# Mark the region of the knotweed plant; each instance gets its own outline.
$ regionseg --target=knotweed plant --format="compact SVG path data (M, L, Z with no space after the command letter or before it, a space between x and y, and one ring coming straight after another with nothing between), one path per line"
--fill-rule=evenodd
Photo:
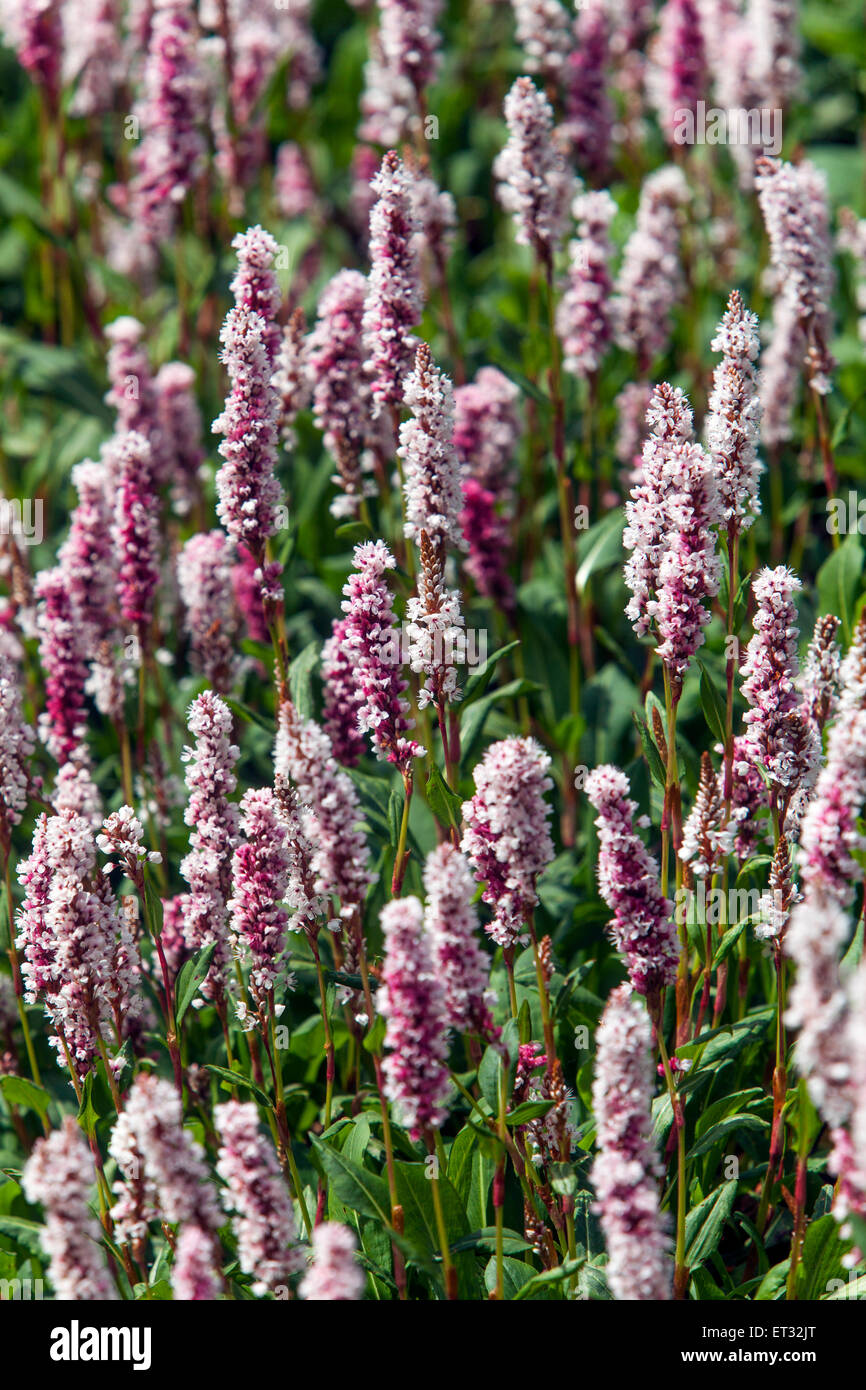
M47 1302L111 1302L116 1343L160 1302L229 1303L220 1336L188 1336L180 1359L242 1345L247 1379L282 1338L235 1335L246 1302L671 1302L679 1323L632 1339L653 1372L687 1347L683 1304L734 1304L737 1324L771 1304L862 1298L866 1282L866 577L863 146L860 8L741 0L383 0L335 6L298 0L0 0L0 394L0 1301L37 1287ZM76 1310L54 1328L87 1347L88 1320ZM577 1312L579 1346L595 1351L599 1332ZM481 1328L472 1352L486 1372L490 1339ZM817 1321L775 1311L774 1331ZM618 1311L614 1358L632 1330Z

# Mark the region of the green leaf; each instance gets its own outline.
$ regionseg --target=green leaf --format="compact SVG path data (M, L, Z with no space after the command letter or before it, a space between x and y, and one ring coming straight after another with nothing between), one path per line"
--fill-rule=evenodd
M450 826L459 831L462 818L462 798L447 785L436 763L431 763L425 787L425 795L429 805L440 824L446 827Z
M718 1246L724 1226L732 1212L737 1193L737 1180L731 1180L718 1188L688 1213L686 1219L686 1262L690 1270L700 1265L714 1253Z
M514 1110L507 1113L505 1118L510 1125L523 1125L533 1119L540 1118L548 1113L553 1105L553 1101L548 1100L544 1101L526 1101L517 1106Z
M758 1132L769 1130L769 1123L758 1116L740 1113L726 1118L711 1127L690 1151L688 1155L692 1160L710 1151L716 1143L724 1141L730 1133L741 1133L747 1130Z
M592 575L599 570L621 562L623 558L622 536L625 519L620 509L614 509L589 529L581 539L577 547L578 567L576 577L576 589L582 596Z
M531 1278L523 1281L522 1285L512 1297L517 1301L530 1299L537 1295L542 1295L553 1286L559 1285L575 1276L586 1263L585 1256L577 1259L569 1260L549 1271L536 1272L530 1271Z
M864 938L864 920L861 912L858 919L857 926L851 942L840 964L841 971L845 974L852 972L858 967L863 956Z
M712 969L715 970L722 961L729 955L747 926L750 919L746 917L725 932L713 956Z
M361 543L370 538L371 534L370 527L360 520L353 520L337 526L334 533L338 539L349 541L353 545Z
M840 618L846 644L850 643L855 602L864 560L864 554L859 535L851 532L838 548L834 550L820 568L816 580L819 603L819 617L832 612Z
M390 1227L390 1202L387 1183L358 1164L353 1162L337 1149L313 1135L312 1142L316 1154L329 1181L338 1197L350 1210L378 1220Z
M487 1253L495 1252L497 1231L495 1227L487 1227L473 1231L468 1235L452 1243L451 1248L454 1253L458 1253L477 1249ZM532 1248L526 1240L516 1232L503 1230L503 1254L518 1254Z
M291 698L302 720L311 719L314 714L314 704L312 692L312 674L319 662L320 650L318 641L311 641L289 665L288 679Z
M797 1299L805 1301L814 1301L825 1297L830 1290L827 1286L834 1280L848 1278L842 1261L849 1246L840 1236L838 1224L834 1216L828 1213L808 1225L797 1275Z
M764 1276L754 1296L755 1301L774 1301L784 1296L787 1278L790 1266L790 1259L789 1257L769 1270Z
M224 701L236 716L248 723L253 723L265 729L272 735L274 728L273 720L265 715L240 701L226 696Z
M384 1042L386 1027L386 1019L378 1013L372 1026L363 1038L363 1048L370 1053L377 1053L381 1052Z
M185 962L178 975L176 991L176 1021L179 1029L184 1016L196 995L200 986L206 975L216 948L216 940L206 944L195 957Z
M89 1138L93 1138L100 1117L93 1103L92 1095L94 1075L91 1071L86 1077L82 1090L82 1096L78 1113L79 1122Z
M492 693L476 699L462 715L460 725L461 767L466 767L475 743L482 731L487 716L496 704L526 694L534 693L541 688L536 682L520 679L508 683Z
M487 1102L494 1114L498 1114L499 1102L499 1080L503 1060L499 1050L490 1044L484 1052L478 1071L478 1083L482 1096Z
M725 744L725 723L726 715L725 706L714 683L703 664L699 662L701 672L700 683L700 701L702 710L710 731L719 742Z
M507 655L522 644L517 640L513 640L495 651L467 678L465 685L461 705L464 710L474 700L485 693L496 665Z
M649 732L646 722L634 711L632 716L640 737L643 750L648 763L651 774L656 782L664 789L666 782L666 771L659 751Z
M7 1235L34 1254L42 1254L40 1235L42 1228L37 1222L23 1218L12 1216L0 1216L0 1235Z
M427 1163L398 1162L393 1166L398 1200L403 1209L405 1240L425 1264L438 1260L440 1255L439 1237L433 1195L433 1187ZM450 1248L452 1242L468 1236L469 1226L460 1198L446 1176L440 1175L438 1179L438 1191ZM461 1298L472 1298L476 1291L475 1263L470 1255L458 1253L454 1261L457 1272Z
M273 1103L263 1090L246 1075L215 1064L206 1064L207 1070L222 1080L229 1083L233 1086L239 1086L250 1091L262 1105L270 1111Z
M46 1116L52 1098L43 1087L28 1079L9 1074L0 1076L0 1090L8 1104L38 1113L42 1119Z
M508 1302L517 1298L521 1290L533 1280L535 1272L530 1265L509 1257L504 1257L502 1261L503 1281L503 1296ZM484 1283L489 1294L496 1289L497 1273L497 1263L495 1257L491 1257L484 1271Z

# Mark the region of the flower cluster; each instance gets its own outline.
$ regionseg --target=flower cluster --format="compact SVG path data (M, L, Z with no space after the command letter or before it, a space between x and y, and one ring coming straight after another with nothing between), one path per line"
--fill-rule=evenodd
M494 908L494 916L486 931L497 944L511 949L526 936L528 922L537 902L537 879L554 856L547 823L551 811L544 798L552 783L547 771L551 760L533 739L513 737L491 744L475 771L475 795L463 805L464 832L461 845L479 882L484 882L483 900Z
M615 945L625 958L632 985L638 992L656 1000L660 991L674 980L680 952L671 903L660 891L657 867L634 827L636 804L629 796L629 784L626 775L613 765L595 768L585 783L587 797L598 813L596 823L599 833L598 879L601 896L615 914L609 928Z

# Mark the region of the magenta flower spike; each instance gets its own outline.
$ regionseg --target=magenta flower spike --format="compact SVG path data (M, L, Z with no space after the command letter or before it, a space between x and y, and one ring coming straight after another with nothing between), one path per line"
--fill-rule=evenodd
M367 745L358 723L360 713L365 704L363 693L356 679L355 657L349 646L350 618L344 617L333 621L331 635L323 644L321 666L324 699L323 708L323 728L329 739L336 759L345 767L354 767L364 753Z
M396 564L383 540L357 546L354 555L355 570L344 587L343 610L346 614L344 637L347 657L354 669L354 682L359 695L357 728L370 735L377 758L396 764L404 777L411 776L412 761L424 752L420 744L403 736L412 726L409 715L409 704L404 695L409 683L403 678L400 636L393 610L393 600L385 576Z
M554 118L550 103L529 77L518 77L505 99L504 114L509 133L507 142L493 164L501 205L514 219L517 245L530 246L543 264L549 263L561 240L575 181L554 139Z
M752 585L757 607L753 622L754 632L741 667L742 692L750 708L743 717L748 727L745 751L753 762L764 766L784 826L785 812L796 790L811 787L816 775L819 752L814 729L803 713L798 689L798 626L794 595L802 588L799 578L783 565L774 569L764 568Z
M187 766L185 778L189 799L183 820L190 829L190 851L180 865L180 873L189 886L184 931L187 948L194 952L213 941L216 949L201 989L203 997L221 1004L231 955L228 928L228 900L230 896L232 854L238 842L238 810L228 799L236 787L235 765L240 751L231 741L232 715L222 699L208 690L194 700L188 712L188 726L194 742L181 753Z
M131 432L118 438L115 454L118 474L114 521L114 542L118 568L118 601L122 620L136 632L142 645L146 644L155 609L155 598L160 580L160 539L158 503L152 480L152 455L150 445L142 434Z
M637 992L648 997L652 1009L656 1008L661 990L675 981L680 951L672 904L661 892L657 866L635 829L634 816L638 804L629 797L629 783L625 774L611 764L595 768L585 783L587 797L598 813L595 823L599 833L598 879L601 896L615 914L609 926L611 938L624 957L632 985Z
M371 212L369 250L371 265L362 323L373 396L378 410L384 407L394 412L402 406L404 381L411 369L417 341L411 331L421 318L422 300L415 220L410 177L396 152L391 150L384 157L379 171L371 183L378 198Z
M698 101L706 97L708 78L703 36L697 0L665 0L660 13L658 33L653 46L651 80L660 124L669 143L678 142L678 131L683 129L684 116L696 114Z
M224 461L217 475L217 515L231 538L247 548L262 568L266 541L276 531L282 491L276 477L278 422L278 396L272 384L272 366L269 354L273 325L248 307L239 305L229 311L220 335L223 346L222 356L232 385L222 414L213 422L212 431L224 437L218 449Z
M445 1103L449 1088L447 1027L448 1023L444 989L434 958L429 934L425 931L423 907L417 898L410 896L388 902L380 914L385 948L377 1006L386 1020L384 1071L386 1096L395 1108L399 1119L414 1140L440 1127L446 1115Z
M581 0L574 23L574 45L569 53L563 76L566 115L564 123L564 132L569 142L578 174L596 187L603 186L610 173L610 158L614 121L614 109L608 92L611 20L604 0Z
M85 640L80 617L74 606L71 587L63 568L59 566L41 573L36 583L37 621L40 660L45 676L46 707L39 719L40 736L51 754L59 762L64 762L84 748L86 729L85 692L88 676Z
M290 862L286 831L273 789L247 791L240 803L242 839L236 846L232 859L232 895L227 904L233 944L237 955L250 965L250 990L254 1001L261 1010L265 1009L271 992L286 986L286 940L289 916L283 904L288 895Z

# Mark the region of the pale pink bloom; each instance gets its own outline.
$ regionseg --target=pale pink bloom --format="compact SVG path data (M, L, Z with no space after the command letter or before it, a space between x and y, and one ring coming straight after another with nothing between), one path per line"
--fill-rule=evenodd
M480 945L478 913L473 901L476 885L465 856L451 844L442 844L428 855L423 874L426 898L425 925L431 940L436 965L444 987L446 1008L450 1025L459 1033L476 1033L488 1041L498 1032L491 1017L490 1004L495 997L489 987L490 960Z
M109 1274L101 1244L101 1231L91 1204L91 1189L95 1183L93 1162L83 1135L74 1117L67 1115L60 1129L37 1141L22 1175L22 1186L28 1202L43 1204L46 1219L40 1230L40 1242L49 1259L49 1274L56 1299L64 1301L116 1301L118 1296Z
M609 233L609 225L616 212L616 206L608 192L584 193L575 198L572 211L578 224L579 237L571 242L569 248L570 261L568 286L557 308L556 325L563 347L565 369L582 378L591 377L597 372L613 340L612 307L613 284L610 271L612 248Z
M294 784L304 811L302 820L312 848L317 891L339 901L339 916L350 921L358 913L372 878L369 870L366 842L360 827L363 818L357 792L349 776L338 766L328 735L312 720L302 720L292 704L285 702L280 706L274 759L277 777Z
M381 167L372 184L378 200L371 211L369 250L371 266L363 318L363 330L373 395L378 407L398 408L402 404L404 380L411 369L416 343L411 330L421 318L422 302L415 221L410 177L398 155L392 150L384 156Z
M286 141L277 148L274 178L274 194L278 210L283 217L292 220L308 215L317 208L317 194L308 163L300 146L291 141Z
M186 764L185 782L190 796L183 820L190 829L190 851L180 865L180 873L189 886L184 932L187 948L194 952L213 941L216 950L201 989L204 998L222 1001L230 958L227 905L230 894L232 853L238 842L238 810L228 799L237 786L234 768L240 749L230 741L233 721L230 710L218 696L206 690L190 705L187 724L195 742L180 755Z
M217 1301L224 1287L216 1260L212 1235L195 1225L187 1225L181 1230L176 1247L172 1272L172 1285L174 1300L179 1301Z
M416 354L414 370L403 383L403 398L413 417L400 426L400 446L398 453L404 464L405 536L418 542L423 530L441 553L448 546L458 547L462 545L460 467L454 443L454 393L451 381L436 365L426 344L421 344Z
M362 1299L366 1282L364 1273L356 1259L357 1242L354 1233L348 1226L332 1221L324 1221L314 1229L312 1240L313 1254L312 1262L299 1286L299 1295L307 1301L356 1301Z
M532 73L539 73L547 80L560 81L564 68L573 44L571 16L560 0L512 0L517 40L523 50L526 70Z
M238 637L239 619L232 580L234 558L232 545L222 530L196 533L186 541L177 558L177 576L179 596L183 605L183 627L190 640L192 665L216 692L222 694L231 691L238 673L239 659L235 649Z
M575 181L555 141L553 112L548 100L529 77L518 77L505 99L504 113L509 135L507 143L493 164L501 205L514 219L517 245L531 246L539 258L548 262L557 249L563 233Z
M824 175L809 161L796 165L762 156L756 163L758 198L770 244L772 264L778 275L781 295L789 299L804 337L806 374L812 389L821 394L828 394L834 362L829 347L834 327L831 303L835 280L832 259L827 187Z
M640 373L647 375L656 356L665 350L670 339L672 310L682 297L684 286L680 255L680 231L683 209L691 197L682 170L668 164L647 177L642 187L635 228L626 245L616 287L614 310L618 344L636 354Z
M205 458L201 416L195 395L195 373L187 363L169 361L160 368L154 380L157 397L157 417L161 434L161 442L166 457L174 508L178 515L187 516L200 493L199 475Z
M212 431L225 436L218 449L224 461L217 475L217 515L234 541L247 547L261 566L267 538L276 532L282 491L275 474L277 456L278 396L271 382L272 368L269 349L271 327L261 315L241 305L231 309L221 330L222 356L232 385L222 414L213 422Z
M753 621L754 635L749 643L741 669L742 691L749 706L744 718L748 728L746 751L752 761L761 764L767 772L773 793L781 806L782 818L792 795L800 786L809 787L815 779L820 751L813 728L800 710L797 613L794 596L803 587L795 574L784 566L765 568L752 584L757 607Z
M758 485L762 466L757 454L760 437L761 411L756 364L759 350L757 317L746 310L739 292L733 291L711 348L724 354L722 360L715 369L706 427L706 438L720 497L722 522L741 532L749 528L760 508Z
M658 1185L663 1171L652 1137L653 1072L651 1062L651 1027L645 1008L630 996L629 985L623 984L611 994L596 1035L597 1056L593 1090L593 1111L596 1122L597 1155L592 1170L592 1181L598 1195L599 1214L608 1250L607 1281L616 1300L670 1300L672 1275L669 1238L659 1206Z
M251 1291L258 1295L287 1288L290 1277L303 1267L303 1254L298 1244L292 1203L271 1142L260 1131L257 1107L253 1104L230 1101L216 1107L214 1116L221 1143L216 1170L227 1186L222 1201L233 1214L232 1224L238 1247L238 1260L242 1270L253 1277Z
M553 784L548 772L551 760L534 739L513 737L491 744L474 772L475 793L471 801L463 803L464 832L460 848L470 861L477 880L486 884L482 897L495 911L487 930L493 940L502 947L513 947L527 936L527 922L538 901L537 879L553 858L554 851L548 827L551 810L544 797Z

